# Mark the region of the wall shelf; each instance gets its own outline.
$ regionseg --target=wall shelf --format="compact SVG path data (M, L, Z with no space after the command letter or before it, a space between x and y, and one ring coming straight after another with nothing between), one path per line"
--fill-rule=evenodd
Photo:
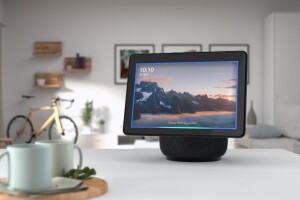
M36 73L35 76L34 87L39 88L49 89L53 89L62 87L62 83L63 75L62 73L44 73L45 75L45 83L43 85L39 85L37 81L37 74L39 74L40 73Z
M61 88L62 85L34 85L35 88L41 88L48 89L46 88L52 89Z
M83 57L85 58L85 62L81 68L78 68L76 62L76 57L66 57L64 60L64 72L76 72L74 73L81 72L91 72L92 70L92 61L91 57ZM82 58L81 56L80 58Z
M61 56L62 54L62 42L57 41L55 42L46 41L44 42L35 42L34 45L34 51L33 55L38 57Z
M91 68L83 69L75 69L71 68L73 69L64 69L64 72L91 72L92 71Z

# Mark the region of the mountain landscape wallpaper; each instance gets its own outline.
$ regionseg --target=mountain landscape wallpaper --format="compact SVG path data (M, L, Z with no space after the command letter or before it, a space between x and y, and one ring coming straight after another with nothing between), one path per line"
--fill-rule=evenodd
M235 62L219 62L215 63L171 64L139 64L137 68L135 88L135 93L133 103L133 116L132 127L150 127L154 128L158 127L175 128L199 128L203 129L224 128L236 128L236 78L237 66Z

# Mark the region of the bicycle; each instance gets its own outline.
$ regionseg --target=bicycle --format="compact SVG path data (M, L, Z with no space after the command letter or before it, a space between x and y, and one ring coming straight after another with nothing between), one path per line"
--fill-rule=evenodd
M29 112L28 112L27 116L23 115L18 115L12 118L9 123L7 129L7 137L13 139L15 143L30 143L38 138L46 129L49 126L48 136L50 140L55 139L62 139L72 141L76 144L78 137L78 129L74 121L70 117L61 115L59 113L57 105L59 101L64 102L70 102L70 105L66 109L70 108L74 101L74 99L70 100L58 98L51 98L52 106L46 106L33 108L29 108ZM37 130L34 114L34 112L39 111L50 111L54 111L45 121L41 127ZM24 95L21 97L29 100L36 97L27 95Z

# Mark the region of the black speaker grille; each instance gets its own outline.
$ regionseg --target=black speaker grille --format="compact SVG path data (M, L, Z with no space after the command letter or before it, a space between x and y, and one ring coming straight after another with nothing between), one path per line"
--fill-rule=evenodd
M208 161L219 160L221 156L223 156L227 150L228 140L227 138L213 138L191 137L169 136L160 136L160 148L162 152L167 158L171 160L184 161Z

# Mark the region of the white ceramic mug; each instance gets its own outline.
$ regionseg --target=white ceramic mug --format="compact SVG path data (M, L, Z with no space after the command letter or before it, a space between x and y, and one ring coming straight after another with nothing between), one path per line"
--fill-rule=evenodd
M51 174L52 166L51 151L50 147L40 145L30 144L17 144L15 145L11 145L7 147L7 151L0 155L0 161L4 156L8 156L8 170L9 170L7 183L0 183L1 186L27 191L36 191L47 188L51 187Z
M78 146L73 143L69 141L61 140L43 140L41 141L37 141L36 144L42 145L50 147L50 148L52 152L52 177L61 176L62 176L70 170L74 168L74 149L77 149L79 153L79 163L77 168L81 169L82 165L82 158L83 158L81 150Z

